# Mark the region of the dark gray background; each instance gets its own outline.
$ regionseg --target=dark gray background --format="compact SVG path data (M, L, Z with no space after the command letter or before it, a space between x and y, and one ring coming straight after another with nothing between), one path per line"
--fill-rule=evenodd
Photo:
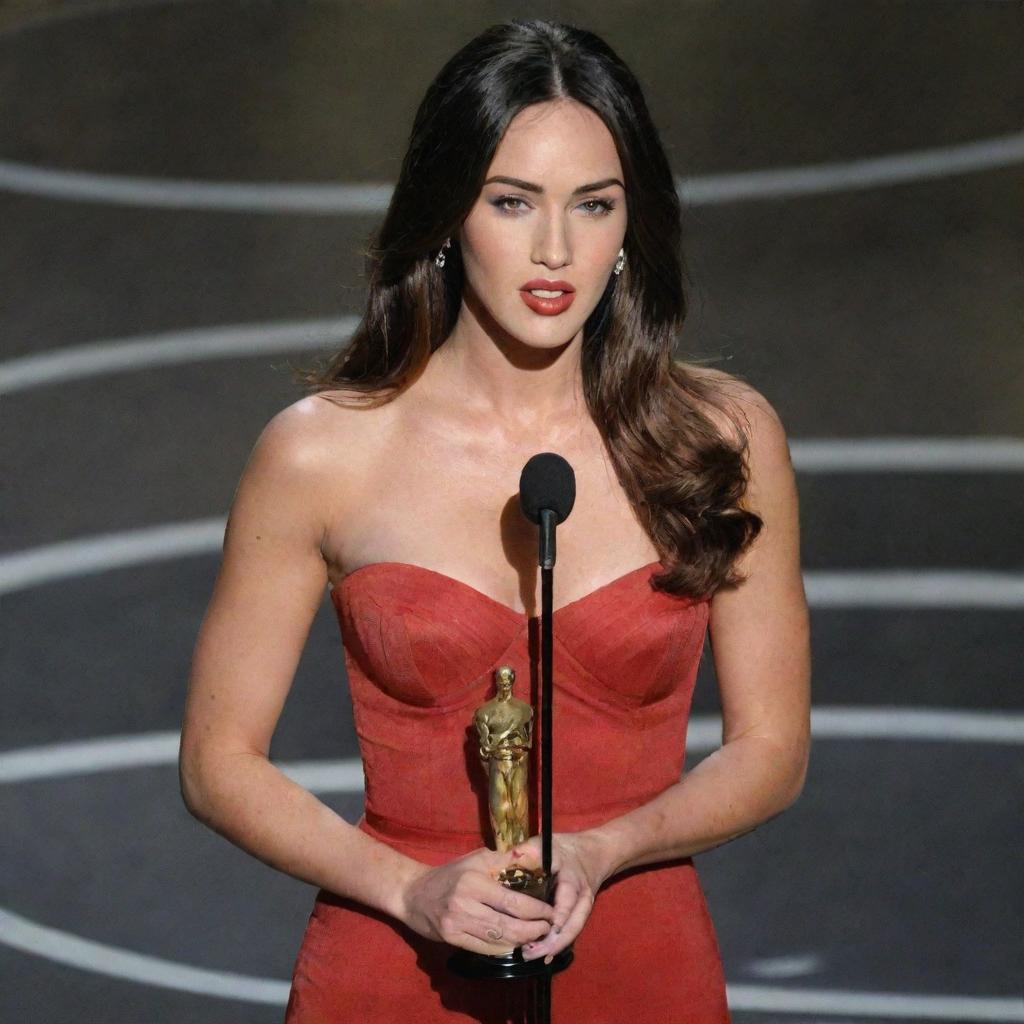
M3 362L94 342L243 323L258 326L359 313L364 287L359 251L380 214L209 209L55 196L54 188L12 184L12 166L129 178L308 184L393 182L417 102L444 59L486 25L514 14L560 17L600 32L637 71L680 178L852 162L1020 134L1024 117L1024 9L1017 3L354 3L189 2L84 4L23 0L0 7L0 341ZM816 737L807 789L794 807L754 833L696 858L725 958L735 1021L1022 1020L1021 729L1003 743L904 739L899 712L933 707L1021 722L1022 487L1019 470L806 471L797 457L806 573L894 570L1003 573L1019 595L1005 603L825 607L812 599L815 708L891 708L892 736ZM1024 432L1024 179L1020 162L954 174L937 159L934 176L687 206L692 306L686 348L746 377L777 407L796 449L805 439L1021 437ZM287 981L315 893L203 829L181 806L173 760L161 764L0 784L4 845L2 906L20 919L99 943L96 970L61 964L59 936L45 955L18 947L13 919L0 919L0 1018L21 1021L279 1021L283 1007L125 980L111 947L198 968ZM6 579L25 557L56 543L225 515L247 454L265 421L299 395L286 369L309 350L150 365L12 390L0 398L4 437L2 559ZM0 751L105 737L174 733L180 726L191 649L218 562L210 545L195 554L4 587ZM336 760L357 757L337 625L325 598L273 744L274 761ZM704 659L693 714L718 711L713 669ZM355 821L362 797L328 793L323 799ZM922 996L901 1012L871 995ZM801 993L831 994L826 1004L801 1002Z

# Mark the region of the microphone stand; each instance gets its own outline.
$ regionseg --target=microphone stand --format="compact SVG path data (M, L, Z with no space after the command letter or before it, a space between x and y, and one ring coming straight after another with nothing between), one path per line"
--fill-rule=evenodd
M539 560L541 575L541 674L540 679L541 743L541 820L542 866L546 878L553 882L551 866L552 854L552 719L553 629L553 569L556 554L555 533L557 518L553 509L540 509ZM551 973L545 971L534 980L534 1006L528 1024L550 1024L551 1000ZM551 890L549 900L554 897Z
M542 866L547 877L551 878L552 810L552 692L553 652L553 570L555 559L555 513L549 509L541 509L540 539L541 599L541 689L540 693L541 713L541 810Z
M547 901L553 904L554 880L552 872L552 780L553 612L553 569L556 559L555 529L558 524L569 515L575 496L575 479L570 465L555 453L545 453L533 457L523 469L520 490L524 513L539 525L539 564L541 575L540 727L541 838L543 871L548 884ZM572 946L556 955L548 969L534 977L526 1024L551 1024L551 980L554 973L564 969L573 961ZM527 501L522 501L524 493L531 495Z
M542 884L535 890L549 904L553 903L555 881L552 871L553 820L552 816L553 572L555 561L555 529L571 512L575 498L575 478L570 464L555 452L535 454L526 464L520 478L520 506L525 518L539 526L539 566L541 571L540 672L538 700L540 705L540 823ZM459 950L449 958L448 967L466 978L522 978L526 984L526 1024L551 1024L551 977L572 964L574 953L571 945L554 956L550 964L524 960L520 951L494 956ZM502 877L501 882L513 888L521 888Z

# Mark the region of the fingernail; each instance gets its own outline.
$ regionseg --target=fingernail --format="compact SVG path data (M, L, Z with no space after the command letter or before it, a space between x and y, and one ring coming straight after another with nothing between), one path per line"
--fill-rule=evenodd
M545 959L545 965L549 965L553 962L554 956L553 954L549 954Z

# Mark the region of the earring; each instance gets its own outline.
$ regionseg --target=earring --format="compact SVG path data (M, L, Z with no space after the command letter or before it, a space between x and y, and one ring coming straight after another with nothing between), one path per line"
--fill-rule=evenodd
M435 260L436 265L442 269L445 265L446 259L445 250L451 248L451 241L449 236L445 241L439 250Z
M625 256L624 249L620 249L613 271L614 275L619 275L624 267L625 263Z

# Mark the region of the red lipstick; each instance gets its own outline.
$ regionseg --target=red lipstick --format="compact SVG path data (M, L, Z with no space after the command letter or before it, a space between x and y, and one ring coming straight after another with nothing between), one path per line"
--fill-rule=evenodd
M544 279L534 279L521 286L520 294L525 304L535 312L542 315L556 315L565 311L572 304L575 290L572 285L564 281L551 281ZM532 294L531 289L537 289L547 291L562 291L561 295L554 297L545 297Z

